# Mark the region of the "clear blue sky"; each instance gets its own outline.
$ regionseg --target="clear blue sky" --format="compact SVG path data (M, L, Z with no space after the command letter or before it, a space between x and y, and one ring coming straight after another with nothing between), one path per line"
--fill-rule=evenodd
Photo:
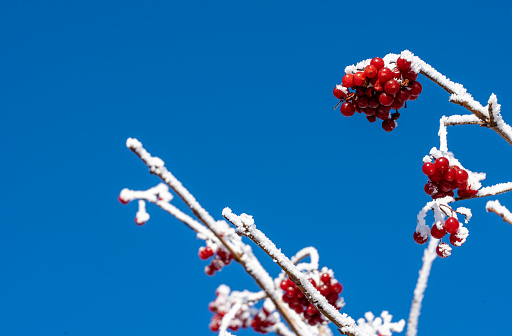
M155 207L147 206L152 219L142 228L134 224L136 204L122 206L116 199L121 188L147 189L159 182L125 146L126 137L138 137L151 153L164 159L168 167L217 219L224 207L254 215L258 227L289 255L306 246L318 247L321 266L330 266L344 286L347 313L357 319L367 311L389 310L397 319L407 318L423 249L412 241L417 212L430 199L423 192L422 158L437 142L438 119L443 115L466 112L448 101L447 93L420 77L424 93L403 112L397 128L390 134L358 115L347 119L333 109L332 87L340 82L345 66L369 58L409 49L450 78L463 84L483 104L493 91L498 97L505 119L512 123L510 44L512 5L506 1L492 1L374 2L308 1L82 1L19 1L0 4L0 78L2 165L0 257L0 335L18 336L41 335L126 335L208 335L208 305L218 284L225 283L235 289L256 289L252 280L235 264L209 279L196 253L201 244L190 230ZM420 320L420 335L489 335L509 333L512 274L512 226L484 210L485 200L459 202L473 210L469 240L448 259L435 261ZM489 173L483 185L511 181L512 148L491 131L471 126L449 129L449 147L467 168ZM263 254L262 259L274 276L279 269ZM499 201L512 209L512 196L503 195Z

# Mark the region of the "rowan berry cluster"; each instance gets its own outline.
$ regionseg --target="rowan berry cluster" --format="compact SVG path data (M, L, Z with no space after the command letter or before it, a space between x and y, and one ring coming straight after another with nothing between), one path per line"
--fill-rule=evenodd
M476 195L477 191L469 185L468 180L469 175L467 171L455 165L450 165L449 159L445 157L439 157L433 162L425 162L422 167L423 173L428 176L429 180L425 185L424 188L425 193L435 199L447 196L454 197L454 190L457 189L457 196L462 197Z
M214 276L215 272L222 270L221 269L225 266L230 264L234 256L228 251L220 247L215 252L211 246L207 246L205 247L200 247L198 254L200 259L205 260L210 258L216 253L216 255L209 265L205 266L205 273L210 276Z
M325 317L309 302L302 292L291 279L288 278L280 283L280 287L284 292L282 299L292 309L298 314L302 314L301 316L312 326L326 321ZM322 273L313 271L309 280L312 285L325 297L330 304L338 309L338 310L342 308L342 301L339 300L339 296L342 291L343 287L336 279L332 278L331 271L330 273L325 268Z
M458 220L456 216L450 216L444 223L440 222L435 223L432 227L430 231L430 235L434 238L438 239L442 239L447 233L450 234L449 239L450 244L457 247L463 245L468 237L469 233L468 229L462 226L462 225ZM451 255L452 248L445 242L441 242L437 247L436 252L439 257L445 258ZM413 239L419 244L423 244L427 242L428 238L428 235L424 236L419 232L415 231L413 235Z
M230 291L229 287L222 285L216 290L216 299L208 305L209 310L215 313L212 318L209 327L211 331L215 332L219 331L220 326L223 318L227 313L231 307L233 303L229 295ZM250 313L248 305L241 305L240 309L236 313L233 319L232 318L228 327L232 331L236 331L240 328L247 328L251 323Z
M271 331L273 326L278 322L279 316L277 312L272 313L268 310L264 306L254 317L251 323L252 328L257 332L265 334Z
M403 58L399 57L395 63L386 64L382 58L376 57L360 71L353 73L347 73L342 79L342 84L335 87L333 91L334 96L344 102L340 106L340 113L348 117L352 116L356 112L365 114L368 121L372 123L378 119L383 120L382 127L385 131L390 132L396 127L396 121L400 116L399 110L406 105L406 102L410 100L416 100L422 90L422 86L417 80L418 74L411 69L411 62ZM390 114L390 110L396 110L395 113ZM354 92L348 90L353 88Z

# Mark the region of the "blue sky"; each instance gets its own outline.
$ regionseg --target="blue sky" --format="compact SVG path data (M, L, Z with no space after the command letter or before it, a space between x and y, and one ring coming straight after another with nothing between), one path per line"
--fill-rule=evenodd
M344 286L345 312L358 319L367 311L389 310L397 319L407 318L423 249L412 241L417 213L429 199L422 191L426 178L421 172L421 159L437 142L439 117L466 111L448 101L448 94L422 77L423 94L403 112L397 128L389 134L359 115L348 118L333 110L332 88L340 82L345 66L369 58L409 49L448 77L463 84L483 104L493 91L498 97L505 120L512 124L509 67L512 5L503 1L463 1L419 3L409 2L340 2L144 1L23 1L0 4L0 74L2 174L0 256L0 334L14 336L43 335L147 335L210 334L208 305L218 284L225 283L237 290L257 288L236 263L209 279L196 253L201 244L189 229L157 208L148 205L151 220L141 228L134 224L136 204L122 206L116 199L121 188L148 189L159 182L125 146L126 137L136 137L173 172L213 216L220 219L223 207L253 215L259 228L290 256L306 245L318 247L321 266L330 266ZM484 209L486 199L459 202L473 211L468 241L449 258L434 263L420 321L420 335L489 335L509 332L512 227ZM449 128L449 147L467 168L488 173L484 185L510 181L511 147L491 131L471 126ZM258 253L273 275L279 271L265 255ZM502 195L500 202L512 208L512 196Z

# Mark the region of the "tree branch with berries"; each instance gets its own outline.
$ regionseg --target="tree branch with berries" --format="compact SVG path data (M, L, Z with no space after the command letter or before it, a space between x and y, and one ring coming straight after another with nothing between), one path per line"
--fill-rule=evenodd
M304 248L291 258L286 257L267 236L255 226L253 217L246 214L236 215L227 207L221 213L226 221L214 219L167 168L162 160L149 154L138 140L129 138L127 145L163 183L144 191L123 189L119 196L120 203L126 204L136 200L138 205L135 221L138 225L144 225L150 217L146 210L146 203L152 203L182 222L196 233L205 244L199 248L198 256L202 260L210 260L204 272L211 277L235 260L261 288L261 292L233 291L223 284L216 290L216 299L207 306L213 314L209 328L223 336L228 336L242 328L251 328L256 332L265 334L272 332L284 336L328 336L333 334L327 326L332 322L341 334L353 336L389 336L404 329L405 321L392 322L392 316L385 310L378 318L370 312L356 321L345 313L340 312L345 305L342 294L343 286L334 276L334 271L326 267L320 268L318 252L312 247ZM459 201L498 195L512 190L512 181L482 188L485 173L476 173L465 168L448 148L447 126L476 125L491 129L512 145L512 128L503 121L496 96L492 94L486 107L475 101L462 85L452 82L418 57L406 50L399 54L391 54L362 61L346 68L341 85L336 85L333 91L342 115L349 117L357 113L364 114L370 123L382 120L382 128L389 133L397 127L401 108L407 108L407 102L416 100L423 90L417 78L420 73L450 93L449 100L469 110L472 114L441 117L439 131L440 145L431 149L423 159L421 170L428 178L423 191L432 198L419 212L413 238L418 244L428 243L414 293L407 325L407 336L416 336L422 303L432 265L437 256L445 258L452 254L452 247L462 246L470 234L466 226L472 216L471 210L464 207L453 208L452 204ZM247 237L281 267L282 272L274 277L267 272L252 252L252 247L244 242L243 237ZM497 201L488 201L486 210L495 213L512 225L512 214ZM171 191L183 200L194 216L186 214L171 203L174 197ZM426 217L432 210L434 223L427 225ZM460 223L458 215L464 217L464 224ZM448 234L450 244L443 241Z

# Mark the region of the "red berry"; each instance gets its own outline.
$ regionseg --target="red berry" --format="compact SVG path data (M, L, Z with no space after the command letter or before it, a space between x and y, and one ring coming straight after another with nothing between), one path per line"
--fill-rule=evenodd
M368 107L368 108L365 109L364 112L366 116L372 116L376 115L377 111L377 109Z
M396 126L397 124L395 120L389 119L385 119L382 124L382 128L387 132L391 132Z
M427 182L424 187L424 190L427 195L432 196L438 193L438 188L435 184L431 182Z
M315 280L310 278L310 279L307 280L313 285L311 286L316 287L316 283Z
M331 292L333 293L340 294L342 292L343 286L342 287L341 283L337 282L337 283L332 284L330 288Z
M346 97L346 93L342 90L342 86L338 85L334 88L333 93L333 94L337 99L341 99L345 97Z
M417 82L413 82L409 87L411 90L411 95L413 95L418 96L422 91L422 86L419 82L415 81Z
M129 203L131 201L126 200L121 197L121 195L119 195L118 198L119 202L125 205Z
M285 280L280 283L280 288L285 291L289 286L287 281Z
M455 180L456 180L458 184L462 184L466 182L467 182L469 176L467 172L468 171L462 170L464 169L459 169L458 171L457 169L455 176Z
M456 169L455 169L451 167L445 171L443 175L443 179L450 182L454 180L456 175Z
M144 225L146 223L145 221L141 221L137 219L139 218L135 217L135 223L140 226Z
M440 239L444 237L446 233L445 229L441 226L440 229L437 224L435 224L432 226L431 233L432 237L437 238L435 239Z
M365 73L363 72L356 72L358 73L354 74L353 81L354 85L359 86L363 85L366 79Z
M392 71L388 68L384 67L380 69L378 73L378 78L381 83L385 83L390 80L394 78Z
M214 275L216 270L212 267L209 265L204 267L206 268L204 269L205 273L209 276L213 276Z
M392 80L387 81L384 86L384 91L389 94L392 95L396 94L400 89L400 84L394 79L390 79Z
M380 103L377 97L372 97L368 99L368 107L373 108L377 108L380 104Z
M457 237L456 233L452 233L449 238L451 245L456 246L460 246L464 243L462 243L463 239L461 237Z
M455 233L459 228L460 224L458 220L454 217L449 217L445 222L444 227L447 233Z
M404 59L400 57L399 57L396 62L398 69L402 70L400 71L405 71L410 69L411 67L411 62Z
M396 98L400 100L405 102L405 101L409 100L409 99L411 95L411 91L406 88L403 88L399 90L396 96Z
M371 60L370 64L376 67L377 70L379 70L384 67L384 63L385 64L382 58L376 57Z
M379 96L379 101L381 105L385 106L389 106L392 104L394 100L394 96L391 95L385 92L382 92Z
M321 282L322 282L327 285L329 285L331 280L331 276L327 273L322 273L322 275L320 277Z
M435 174L436 172L436 167L433 163L429 162L425 162L422 167L422 171L424 174L429 176Z
M368 107L368 98L365 96L361 96L357 98L356 102L359 107L363 109Z
M330 293L330 289L328 285L322 285L319 290L322 295L325 296L329 295Z
M432 175L430 175L428 176L431 181L435 183L437 183L441 181L442 179L442 173L438 171L435 171L437 172Z
M478 192L478 190L468 189L466 189L467 194L470 196L475 196Z
M354 84L354 76L351 74L347 74L342 78L342 82L343 86L347 87L348 88L352 87Z
M365 67L364 72L367 78L375 78L373 77L377 76L378 69L373 65L370 64Z
M400 79L401 77L401 73L399 69L395 68L392 72L395 79Z
M285 292L285 295L289 297L289 298L293 298L296 294L296 289L293 287L288 287Z
M390 105L391 109L395 110L399 110L400 109L404 106L404 102L399 100L395 98L392 104Z
M338 294L330 292L332 293L328 294L327 298L328 302L332 305L335 305L336 301L337 301L339 296L338 295Z
M388 112L392 109L391 108L390 106L378 105L380 106L376 109L380 112Z
M435 164L437 171L442 173L442 172L446 171L449 167L449 163L448 159L444 157L439 157L441 158L436 159L434 164Z
M340 106L340 110L341 114L347 117L354 115L355 111L355 107L353 103L349 102L345 102Z
M452 190L452 183L451 183L447 181L443 180L439 182L439 187L441 191L446 193Z
M371 123L374 123L375 122L377 118L374 116L367 116L367 120Z
M375 117L381 120L385 120L389 118L389 111L384 112L378 111L377 111L375 116L377 116Z
M451 255L451 251L452 249L448 244L443 242L444 243L441 243L437 246L436 251L437 255L442 258L445 258Z
M428 239L428 235L425 237L422 236L419 232L415 231L413 235L413 238L415 242L421 245L422 244L426 243Z
M409 99L411 101L413 101L417 99L419 97L417 96L411 95Z
M417 80L418 74L411 70L407 70L402 72L402 77L405 79L407 79L412 82Z
M385 89L384 88L382 84L379 80L376 80L373 84L374 87L373 87L375 91L381 92Z

